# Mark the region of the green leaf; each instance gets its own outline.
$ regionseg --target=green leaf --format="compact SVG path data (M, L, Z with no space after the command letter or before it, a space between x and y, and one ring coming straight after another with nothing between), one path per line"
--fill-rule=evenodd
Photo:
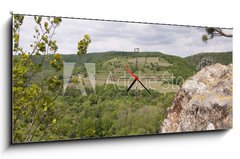
M46 107L45 105L43 111L47 111L48 109L47 105Z
M52 124L56 124L57 121L55 117L52 121Z

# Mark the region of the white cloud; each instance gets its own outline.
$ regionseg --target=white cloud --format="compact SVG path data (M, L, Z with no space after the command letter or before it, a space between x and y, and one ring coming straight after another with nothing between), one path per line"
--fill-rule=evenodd
M150 24L128 23L119 22L99 21L90 20L70 19L63 18L62 22L56 31L56 35L53 38L57 40L59 49L58 52L64 54L73 54L77 52L77 44L79 40L83 38L84 34L89 34L92 40L92 42L89 47L88 52L118 51L133 51L133 48L139 47L141 51L159 51L165 53L184 57L190 55L201 52L222 51L232 51L232 38L218 37L208 41L208 43L203 43L201 39L201 35L205 33L204 28L196 27L162 25ZM33 42L33 38L35 23L33 17L27 16L24 20L20 35L20 43L26 51L32 49L28 46ZM227 33L232 33L231 29L226 30Z

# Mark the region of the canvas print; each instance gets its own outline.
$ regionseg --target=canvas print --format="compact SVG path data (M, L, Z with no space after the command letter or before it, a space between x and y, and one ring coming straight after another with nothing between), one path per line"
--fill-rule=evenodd
M153 23L113 21L93 19L56 17L35 15L12 14L12 115L11 119L12 125L12 143L23 143L68 140L132 136L217 130L228 129L232 127L232 28L228 28L175 25Z

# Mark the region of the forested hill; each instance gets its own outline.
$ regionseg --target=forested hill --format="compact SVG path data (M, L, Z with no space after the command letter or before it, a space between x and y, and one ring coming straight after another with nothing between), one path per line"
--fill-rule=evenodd
M88 54L78 56L77 54L62 54L62 56L65 62L75 62L81 65L81 64L86 63L96 63L98 64L98 68L101 69L102 65L107 63L108 61L112 59L116 59L119 61L124 62L127 57L128 60L135 59L135 57L144 57L148 58L151 57L155 57L159 60L163 62L168 63L168 65L164 66L159 65L152 62L152 66L158 70L156 71L164 71L168 70L168 72L171 72L175 77L179 77L180 76L184 79L186 79L194 74L204 67L210 65L217 63L220 63L226 65L232 63L232 52L205 53L201 53L190 56L184 58L176 56L170 55L165 54L160 52L129 52L113 51L108 51L110 52L87 53ZM37 56L34 56L34 61L39 61L40 63L41 58L38 58L42 56L35 55Z
M121 61L122 62L124 62L127 57L128 61L130 59L135 59L135 57L147 57L147 58L151 57L155 57L157 58L164 63L168 63L168 65L166 66L159 67L156 66L158 71L164 71L168 70L168 72L171 72L175 77L179 77L180 76L184 79L188 78L188 77L193 75L195 70L193 65L188 64L183 58L176 56L164 54L160 52L122 52L110 51L112 52L94 53L89 53L85 55L82 55L78 57L77 55L63 55L63 58L65 62L71 62L84 63L89 62L100 63L104 63L108 61L108 60L115 59L115 58ZM153 62L152 63L152 67L156 65L158 65ZM178 83L179 84L182 82Z
M176 56L170 55L165 54L160 52L133 52L113 51L109 51L109 52L87 53L88 54L78 56L77 54L62 54L63 60L66 62L74 62L83 64L84 63L104 63L109 60L116 58L120 60L120 61L124 61L125 58L129 59L137 57L156 57L170 64L169 66L163 68L161 67L157 69L167 69L171 71L176 77L180 75L185 79L190 76L194 74L192 73L198 71L202 68L206 66L218 63L226 65L232 63L232 52L215 52L201 53L190 56L184 58ZM33 56L33 60L37 62L37 61L40 62L42 58L38 55ZM14 56L15 59L18 56Z
M185 61L192 66L197 70L198 70L207 65L216 64L214 63L219 63L225 65L231 64L232 62L232 52L219 52L213 53L215 52L211 52L207 53L200 53L184 58Z
M83 63L90 62L101 62L109 60L115 58L124 58L145 57L159 57L163 59L168 61L168 62L173 64L177 61L182 61L182 63L185 63L194 67L196 67L199 63L200 62L204 60L212 61L214 63L220 63L226 65L232 63L232 53L231 51L227 52L214 52L200 53L183 58L178 56L170 55L159 52L132 52L114 51L111 51L107 52L88 53L84 55L70 54L61 54L65 62L79 62ZM39 55L36 55L34 59L38 59Z
M139 53L133 52L128 52L114 51L110 51L108 52L88 53L89 54L79 56L75 54L62 54L63 57L65 62L77 62L80 58L81 62L98 62L108 60L117 57L143 57L147 57L145 56L152 57L161 57L164 59L168 60L170 63L177 59L181 59L185 61L189 64L193 66L195 66L202 60L207 58L215 63L220 63L226 65L232 63L232 52L212 52L200 53L183 58L177 56L169 55L159 52L137 52Z
M110 51L108 52L104 52L90 53L83 55L77 56L79 55L73 54L64 54L62 55L64 59L65 62L77 62L79 59L81 63L82 62L98 62L105 61L109 60L113 58L123 58L140 57L161 57L165 59L165 58L169 59L171 58L175 58L180 59L180 57L176 56L175 56L164 54L160 52L132 52L114 51Z
M93 62L102 62L115 58L123 58L144 57L158 57L165 60L173 65L171 66L176 68L177 71L179 67L180 68L189 71L193 69L194 71L198 71L202 68L209 65L213 64L218 63L226 65L232 63L232 53L231 51L227 52L214 52L200 53L183 58L177 56L169 55L159 52L126 52L114 51L110 51L110 52L88 53L89 54L79 56L75 54L62 55L65 62L76 62L80 63Z

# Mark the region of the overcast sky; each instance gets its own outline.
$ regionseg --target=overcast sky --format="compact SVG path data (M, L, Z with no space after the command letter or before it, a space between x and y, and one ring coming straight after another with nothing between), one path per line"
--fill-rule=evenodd
M79 40L83 38L84 34L89 34L92 40L87 53L95 52L114 51L132 51L136 48L140 48L140 51L157 51L169 54L183 57L202 52L211 52L232 51L232 38L218 37L208 41L208 43L202 43L201 36L205 33L204 28L196 27L175 26L163 25L145 24L133 23L117 22L99 21L89 20L71 19L63 18L61 24L57 29L53 39L57 40L58 48L58 52L62 54L75 54L77 51L77 44ZM30 45L33 41L34 29L36 25L32 16L25 16L20 35L20 45L27 51L31 50ZM231 29L223 30L228 33L232 33Z

